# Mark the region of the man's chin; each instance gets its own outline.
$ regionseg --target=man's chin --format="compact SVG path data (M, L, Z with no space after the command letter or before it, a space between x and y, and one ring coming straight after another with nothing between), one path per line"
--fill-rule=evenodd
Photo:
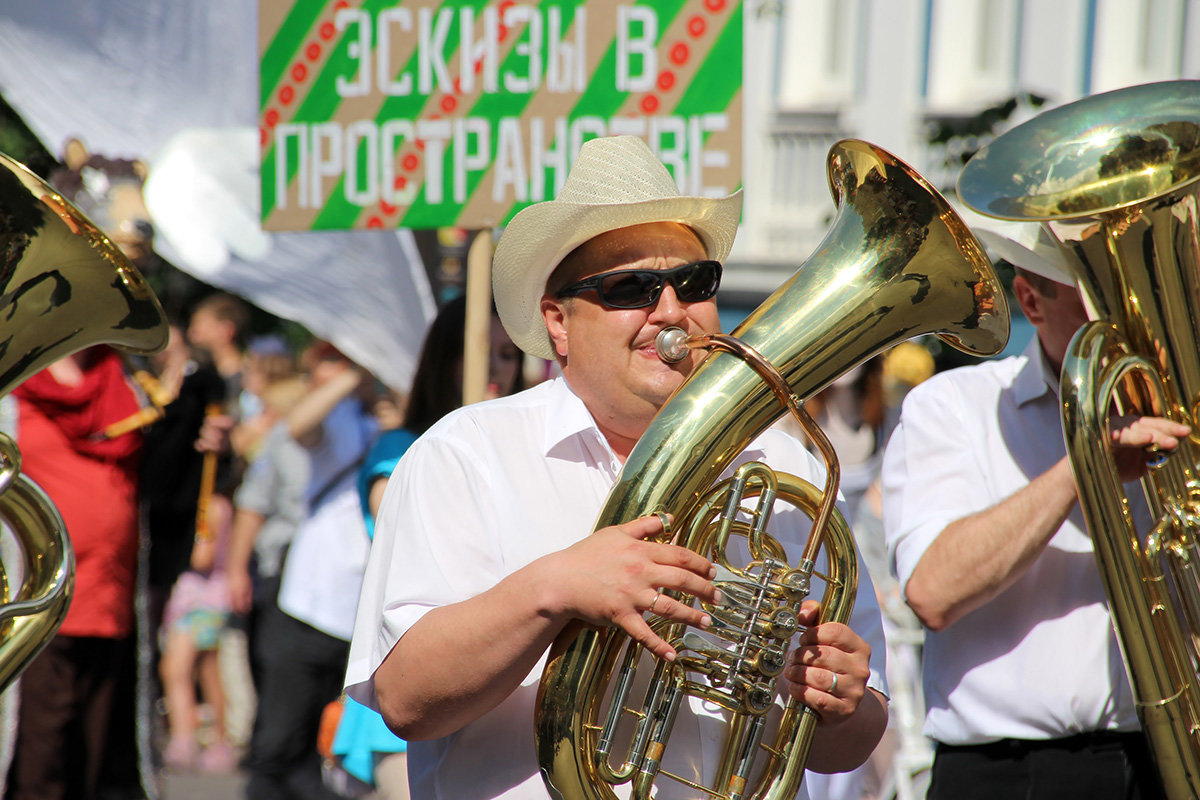
M676 372L669 375L665 375L647 385L641 396L659 408L667 402L684 382L684 377Z

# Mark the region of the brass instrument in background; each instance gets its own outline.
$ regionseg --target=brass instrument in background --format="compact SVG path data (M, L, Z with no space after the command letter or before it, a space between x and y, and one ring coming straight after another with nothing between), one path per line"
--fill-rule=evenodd
M826 168L839 214L812 258L730 335L660 343L660 352L689 346L713 349L660 412L634 448L596 523L596 530L656 512L673 515L677 542L705 555L718 565L717 585L725 597L720 605L703 604L714 624L705 631L654 618L651 626L678 650L673 663L654 659L621 631L574 623L557 638L542 678L535 717L541 772L552 795L570 800L614 798L613 785L632 783L632 798L648 798L656 781L675 780L697 796L721 798L792 798L801 784L817 715L791 700L775 715L776 683L797 627L796 615L814 573L826 580L821 622L848 620L856 592L857 556L847 526L834 506L838 476L837 460L819 428L810 427L828 464L825 490L756 462L740 467L732 479L713 484L735 457L788 410L808 425L800 404L852 367L902 340L931 332L966 352L990 356L1007 342L1009 321L1004 293L979 243L944 199L907 165L869 143L848 139L832 146ZM692 697L726 709L728 720L724 756L707 784L662 768L676 711ZM789 553L766 529L776 498L800 508L814 523L803 553ZM640 707L632 707L635 682L649 670L653 674ZM822 547L829 563L824 575L815 570Z
M157 299L134 265L82 213L24 166L0 154L0 395L6 394L26 378L55 361L83 348L104 343L142 353L156 352L166 344L167 322ZM20 452L10 437L0 433L0 520L16 541L5 539L0 570L0 689L8 685L48 642L66 614L74 578L73 552L60 515L44 492L20 472Z
M1200 528L1200 242L1197 202L1200 187L1200 81L1175 81L1131 87L1098 95L1052 109L998 137L969 160L959 179L962 201L983 214L1009 220L1039 221L1057 239L1094 317L1075 336L1064 361L1061 383L1064 437L1143 726L1169 798L1200 797L1200 690L1197 686L1200 600L1196 538ZM1156 523L1144 536L1135 528L1107 441L1109 412L1114 403L1122 413L1163 416L1192 425L1193 435L1142 481Z

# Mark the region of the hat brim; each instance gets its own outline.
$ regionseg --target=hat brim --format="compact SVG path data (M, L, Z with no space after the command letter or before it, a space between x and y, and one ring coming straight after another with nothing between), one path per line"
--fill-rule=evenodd
M741 189L723 198L679 196L641 201L606 204L579 203L555 200L529 206L514 216L498 242L493 261L493 293L500 318L512 341L526 353L553 361L556 355L542 319L540 304L548 278L561 261L578 246L601 234L637 225L658 222L676 222L689 226L699 235L708 257L722 262L729 256L740 220L742 193Z
M1058 246L1044 229L1041 223L1003 220L983 216L969 210L962 214L992 260L1004 260L1016 267L1069 286L1076 286L1076 281Z

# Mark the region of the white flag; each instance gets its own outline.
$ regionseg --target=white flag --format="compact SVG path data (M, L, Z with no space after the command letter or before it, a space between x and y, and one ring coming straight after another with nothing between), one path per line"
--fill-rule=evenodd
M79 137L92 152L115 158L141 158L152 166L145 197L160 235L155 248L177 267L206 282L242 296L267 311L304 325L397 389L407 389L425 329L436 307L410 232L333 232L263 233L258 223L257 128L257 4L252 0L208 0L202 3L152 0L39 0L7 3L0 20L0 92L50 150L56 150L70 137Z

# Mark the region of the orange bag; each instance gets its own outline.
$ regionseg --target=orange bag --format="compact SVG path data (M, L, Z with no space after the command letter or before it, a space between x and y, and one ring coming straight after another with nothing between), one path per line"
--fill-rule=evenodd
M317 751L324 759L333 760L332 746L342 715L344 707L344 694L326 705L322 712L317 735Z

